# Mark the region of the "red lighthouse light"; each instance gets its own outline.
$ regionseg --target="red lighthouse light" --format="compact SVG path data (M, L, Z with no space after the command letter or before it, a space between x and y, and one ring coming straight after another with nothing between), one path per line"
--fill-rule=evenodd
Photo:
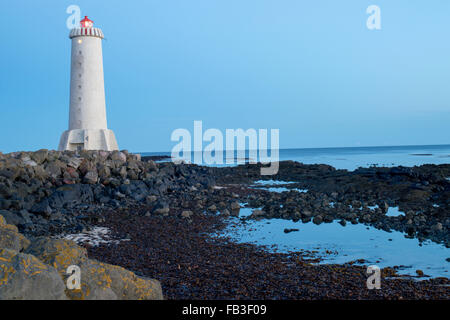
M80 24L82 28L89 28L93 27L93 21L89 19L88 18L86 15L84 19L80 21Z

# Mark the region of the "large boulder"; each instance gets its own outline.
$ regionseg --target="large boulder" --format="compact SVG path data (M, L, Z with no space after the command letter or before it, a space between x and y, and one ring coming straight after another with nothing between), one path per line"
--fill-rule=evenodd
M126 162L127 158L126 154L124 152L114 151L110 153L110 159L114 161Z
M26 222L21 216L15 213L5 210L0 210L0 215L2 215L4 219L5 219L7 224L11 224L17 226Z
M49 175L49 173L45 170L43 166L39 165L34 167L33 166L34 174L34 178L40 181L44 181L48 179Z
M98 179L99 176L97 171L96 170L92 170L90 171L89 171L84 175L83 182L89 184L93 184L97 183Z
M76 168L77 170L83 161L83 158L73 157L71 157L67 159L67 165L72 168L76 170Z
M35 161L37 164L41 164L45 161L47 160L48 154L48 150L44 149L42 149L35 152L30 153L30 155L31 159Z
M43 200L43 202L48 201L49 206L52 208L61 208L67 205L73 205L81 203L91 203L94 199L94 197L91 186L87 185L79 184L72 184L70 185L65 185L56 189L54 193L49 196L48 198Z
M7 224L5 219L0 214L0 248L10 249L17 251L21 251L25 249L30 245L30 241L23 236L23 235L19 233L17 227L13 225Z
M75 300L113 300L117 299L136 300L159 300L163 298L160 282L155 280L139 277L133 273L121 267L99 262L88 258L86 249L80 247L72 241L61 239L57 239L39 238L27 249L27 253L33 254L45 263L54 267L65 281L67 280L66 270L71 265L77 265L81 271L81 289L77 290L66 290L66 293L69 298Z
M426 202L430 196L430 192L422 190L416 189L412 189L405 191L401 196L401 200L406 202L413 203L419 203Z
M45 263L51 265L57 269L62 275L66 273L67 268L71 265L79 265L83 263L88 259L86 249L78 246L75 242L63 239L51 239L43 237L34 240L32 244L27 248L26 252L35 256Z
M35 203L30 209L31 212L37 214L42 215L42 216L47 218L51 216L52 211L51 207L50 207L48 199L45 199L38 203Z
M45 166L45 170L49 176L55 179L59 178L62 172L65 167L64 163L63 163L58 160L53 162L48 163L46 167Z
M152 279L135 276L135 274L121 267L99 262L95 260L88 260L80 265L81 273L81 290L72 290L66 293L72 299L77 300L81 299L86 300L101 300L106 299L111 300L162 300L163 298L160 282Z
M121 267L100 262L88 258L86 249L79 246L74 242L66 239L38 238L34 239L32 243L17 231L17 227L7 224L5 219L0 214L0 299L48 299L57 300L61 299L84 300L163 300L162 290L159 281L137 276L133 273ZM66 285L69 275L67 274L68 266L79 266L81 273L81 289L68 289Z
M64 291L66 287L62 279L55 268L45 264L34 256L3 248L0 251L0 300L66 300L67 298Z

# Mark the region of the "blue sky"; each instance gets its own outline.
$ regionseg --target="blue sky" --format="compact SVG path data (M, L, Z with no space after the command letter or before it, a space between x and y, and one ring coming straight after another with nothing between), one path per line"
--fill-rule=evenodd
M193 120L202 120L204 129L249 128L280 128L280 146L286 148L429 144L450 144L450 1L446 0L381 0L311 1L289 0L210 0L88 1L20 0L0 2L0 18L4 26L0 49L0 151L56 149L61 133L68 127L70 60L70 42L66 25L68 5L75 4L102 29L106 37L103 46L108 126L115 132L120 148L132 151L169 151L177 143L169 141L172 131L178 128L193 130ZM373 3L381 8L381 30L368 30L366 8Z

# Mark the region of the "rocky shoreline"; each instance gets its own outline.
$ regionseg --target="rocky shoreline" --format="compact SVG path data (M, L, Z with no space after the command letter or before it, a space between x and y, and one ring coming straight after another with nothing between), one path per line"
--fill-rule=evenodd
M425 165L417 167L396 167L388 168L380 167L360 168L354 171L337 170L327 165L306 165L291 161L280 162L279 174L263 178L259 173L259 165L250 165L228 168L214 169L221 174L216 174L218 184L233 183L246 183L253 189L259 190L245 199L249 207L262 209L255 212L249 219L272 218L279 218L319 224L338 220L344 225L348 223L363 223L385 231L394 230L407 233L409 237L421 240L429 239L450 248L450 165ZM251 185L253 181L261 179L291 182L282 186L290 192L272 193ZM390 207L397 207L403 214L395 217L385 215ZM308 192L298 192L299 188Z
M90 255L100 261L119 265L144 276L160 280L164 295L170 298L348 298L449 298L448 279L443 278L418 282L405 279L385 280L389 289L378 294L365 290L364 269L353 265L331 266L311 266L301 258L270 253L255 247L212 240L206 233L223 228L225 218L230 215L238 216L242 202L253 208L261 208L245 219L280 218L319 224L337 220L343 223L361 223L385 230L397 230L422 240L429 239L450 247L450 165L426 165L418 167L362 168L354 171L338 170L326 165L306 165L291 161L281 162L277 176L264 177L260 175L260 165L243 165L235 167L216 168L168 162L156 163L150 159L125 152L82 151L78 152L63 152L40 150L36 152L18 152L0 155L0 213L8 224L13 225L33 243L37 238L85 232L94 226L108 227L116 238L127 237L130 241L91 247L86 244ZM293 182L284 186L291 191L279 193L268 192L254 185L254 181L263 179ZM257 272L258 284L251 287L251 283L241 278L250 271ZM394 206L406 214L396 217L386 216L387 209ZM279 281L285 282L284 292L273 285ZM383 274L393 276L395 272L386 267ZM299 275L309 278L311 282L302 283ZM294 269L281 268L285 265L295 265ZM191 253L183 257L188 245ZM325 288L326 279L333 284ZM283 270L276 274L270 269ZM295 189L308 189L301 193ZM358 279L358 285L350 285ZM268 266L264 261L272 261Z

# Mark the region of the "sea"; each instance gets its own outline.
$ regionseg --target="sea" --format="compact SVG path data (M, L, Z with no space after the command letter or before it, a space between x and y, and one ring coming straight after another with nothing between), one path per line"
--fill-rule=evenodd
M428 145L406 146L388 146L366 147L317 148L279 149L279 161L290 160L296 161L308 164L327 164L339 169L353 170L359 167L380 166L388 167L397 166L416 166L424 164L446 164L450 163L450 144L445 145ZM205 154L197 152L191 152L186 155L181 155L175 159L204 165L213 166L236 165L252 160L249 150L245 150L245 158L238 158L237 151L231 165L227 163L226 152L222 152L221 162L217 163L208 164L202 157L203 161L195 162L196 156ZM171 156L171 152L142 152L141 156L157 156L155 155Z

